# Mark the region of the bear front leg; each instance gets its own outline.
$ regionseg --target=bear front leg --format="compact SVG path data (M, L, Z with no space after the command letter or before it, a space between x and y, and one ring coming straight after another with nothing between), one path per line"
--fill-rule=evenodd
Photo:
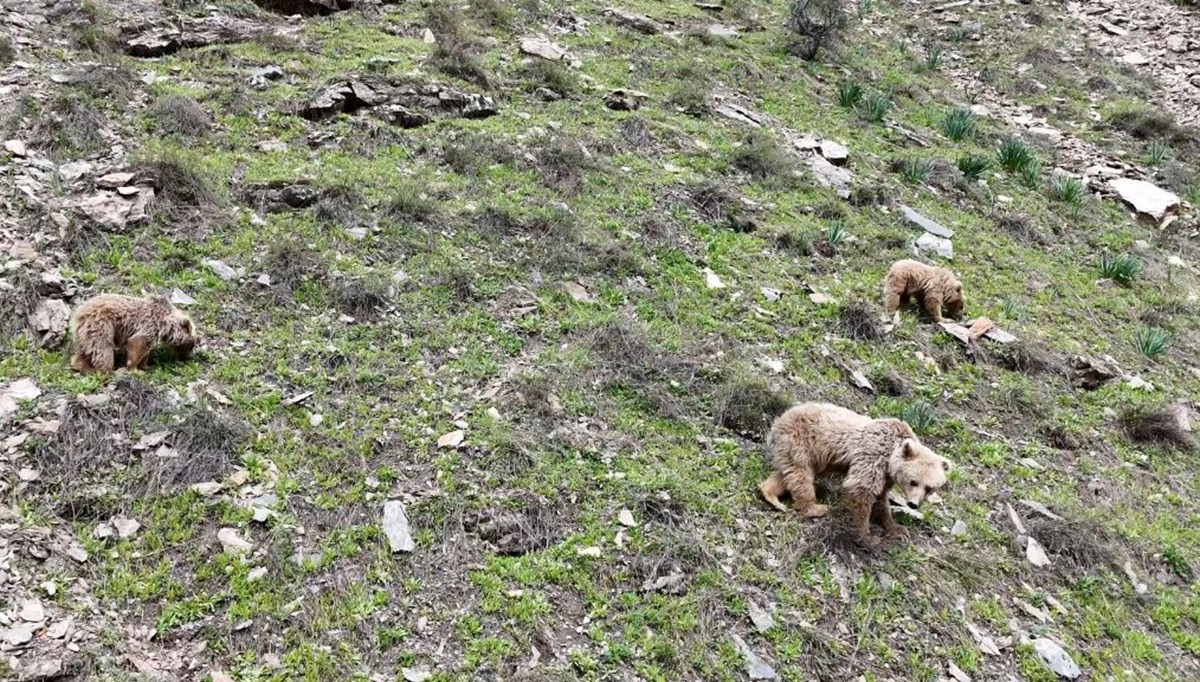
M896 522L893 516L885 493L875 501L872 511L872 521L883 528L886 537L890 539L901 540L909 540L909 531L905 528Z
M907 296L903 296L889 283L885 286L884 295L884 308L886 313L893 313L899 310L902 303L902 298L906 300Z
M846 505L850 518L852 530L857 541L864 547L868 549L876 549L881 542L872 536L870 530L870 521L877 496L868 490L856 489L847 491L846 498Z
M152 341L145 336L136 335L128 339L125 347L127 359L126 368L133 370L140 370L144 369L153 345Z
M924 308L935 323L942 323L944 320L941 313L942 305L942 298L939 296L926 294L923 301Z

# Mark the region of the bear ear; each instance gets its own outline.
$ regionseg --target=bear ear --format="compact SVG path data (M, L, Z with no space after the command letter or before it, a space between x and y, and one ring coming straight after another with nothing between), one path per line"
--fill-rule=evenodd
M951 468L951 462L947 459L942 458L942 467L944 472L949 472Z
M916 458L919 454L913 439L905 439L902 444L903 450L902 456L906 460L911 460Z

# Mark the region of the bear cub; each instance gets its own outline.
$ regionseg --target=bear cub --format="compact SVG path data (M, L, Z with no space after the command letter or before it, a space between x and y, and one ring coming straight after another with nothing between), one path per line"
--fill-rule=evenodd
M126 357L125 366L130 369L144 369L153 348L158 345L166 345L172 349L177 359L185 360L190 357L197 341L197 334L192 320L162 295L139 298L113 294L102 294L89 299L77 308L71 317L70 326L73 348L71 364L74 369L81 372L93 371L110 372L114 370L117 351L123 350Z
M887 492L898 484L909 508L918 508L925 498L945 485L952 463L924 446L906 423L896 419L874 419L835 405L820 403L806 403L793 406L774 421L766 441L774 472L759 486L762 496L776 508L787 511L779 496L790 493L794 508L810 519L828 514L828 506L816 503L814 480L819 477L844 476L842 486L856 539L863 545L874 548L880 543L869 532L872 520L881 526L889 539L907 539L909 532L895 521L888 504Z
M885 277L883 289L885 311L891 315L909 304L910 299L915 299L937 324L943 322L942 310L944 306L949 317L956 319L961 318L963 307L963 293L961 281L948 269L927 265L911 259L903 259L892 264Z

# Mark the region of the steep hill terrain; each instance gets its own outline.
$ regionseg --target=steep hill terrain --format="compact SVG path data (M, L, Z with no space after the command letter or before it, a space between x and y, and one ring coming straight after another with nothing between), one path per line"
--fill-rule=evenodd
M1029 680L1200 680L1200 468L1193 424L1200 395L1200 132L1200 8L1166 1L861 0L844 4L844 29L832 30L821 0L430 1L192 0L0 0L0 252L0 680ZM773 416L800 399L904 418L931 448L956 462L949 487L917 514L900 514L913 539L868 552L849 541L835 485L823 490L834 512L819 521L773 510L757 494L769 467L761 442ZM67 316L81 301L97 293L166 293L195 319L204 341L188 363L158 353L146 372L78 375L68 366ZM954 268L964 282L968 328L882 312L881 283L889 264L909 256Z

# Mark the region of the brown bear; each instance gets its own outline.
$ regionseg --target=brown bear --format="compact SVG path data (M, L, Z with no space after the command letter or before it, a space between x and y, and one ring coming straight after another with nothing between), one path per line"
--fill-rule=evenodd
M871 520L881 525L889 539L906 539L909 533L893 519L886 496L894 484L899 485L908 506L915 509L932 493L945 485L951 462L924 446L905 422L895 419L875 419L832 404L805 403L793 406L774 421L766 441L774 471L760 486L762 496L776 508L787 511L779 496L790 493L794 508L810 519L826 515L829 507L817 503L813 481L818 477L844 475L842 486L856 537L864 546L873 547L879 544L870 534Z
M949 317L956 319L961 317L963 306L962 284L953 272L947 269L924 264L910 259L902 259L892 264L884 279L883 290L885 311L890 314L908 305L910 298L915 298L936 324L943 321L942 311L943 305Z
M143 369L153 348L160 344L168 346L173 350L177 359L186 359L190 357L197 340L195 327L191 319L162 295L139 298L113 294L102 294L87 300L74 311L70 322L73 350L71 366L79 372L93 371L110 372L114 369L117 351L123 349L126 356L125 366L130 369Z

